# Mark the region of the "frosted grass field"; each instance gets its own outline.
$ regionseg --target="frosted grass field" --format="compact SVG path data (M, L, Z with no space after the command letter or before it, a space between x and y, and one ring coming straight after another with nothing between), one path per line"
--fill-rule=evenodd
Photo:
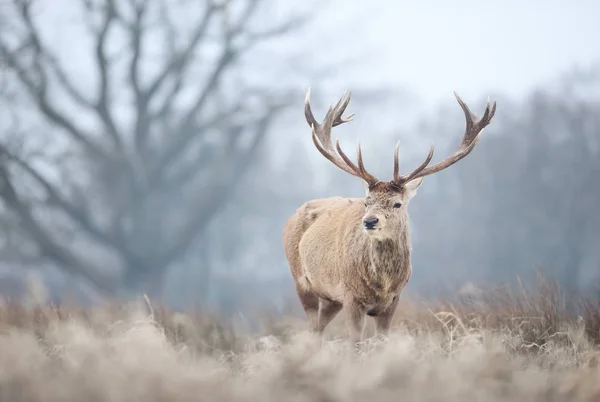
M365 341L358 354L348 345L342 320L336 319L323 340L306 333L302 316L274 318L258 332L244 332L229 325L226 320L199 314L172 313L147 303L128 307L107 307L94 310L59 309L44 305L3 305L0 309L0 401L399 401L600 401L600 350L597 346L598 310L588 303L582 316L569 316L558 306L550 288L534 296L499 294L476 303L429 307L404 301L394 322L394 330L387 339L375 338Z

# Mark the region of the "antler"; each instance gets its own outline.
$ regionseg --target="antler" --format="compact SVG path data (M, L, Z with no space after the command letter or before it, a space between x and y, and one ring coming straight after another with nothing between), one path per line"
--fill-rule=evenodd
M398 151L399 145L397 143L394 158L394 178L393 183L399 186L415 179L435 173L445 169L454 164L469 154L477 144L479 136L484 128L491 122L496 110L496 104L495 100L491 105L488 99L483 117L479 119L473 114L459 96L454 92L455 96L465 115L466 121L466 127L464 136L462 141L456 152L452 155L441 161L431 166L427 167L433 156L434 146L432 143L429 153L424 162L411 173L403 175L399 175L398 168Z
M305 116L308 123L312 130L312 138L315 145L321 154L339 168L352 175L364 179L370 186L380 181L377 178L367 172L364 167L360 145L359 142L357 151L358 157L358 166L351 161L342 150L339 144L339 139L336 139L336 154L331 142L331 128L352 121L353 113L347 117L341 117L349 103L352 94L346 91L335 106L330 106L325 118L321 124L317 122L312 112L310 102L310 87L306 93L305 103Z

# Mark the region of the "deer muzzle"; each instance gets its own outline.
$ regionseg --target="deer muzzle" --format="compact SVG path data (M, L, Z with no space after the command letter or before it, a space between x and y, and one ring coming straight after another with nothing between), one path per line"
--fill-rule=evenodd
M379 219L377 217L373 216L368 216L363 219L363 223L366 230L374 230L377 228L377 224L379 221Z

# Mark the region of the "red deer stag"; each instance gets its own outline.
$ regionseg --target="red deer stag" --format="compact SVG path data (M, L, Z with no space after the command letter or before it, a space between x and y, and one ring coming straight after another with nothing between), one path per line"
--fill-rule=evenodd
M456 98L466 117L466 130L460 146L454 154L428 167L434 152L433 143L424 162L413 171L402 176L399 172L398 155L399 143L395 146L393 180L386 182L379 180L364 168L359 142L356 165L347 157L336 140L335 149L331 142L331 128L352 121L352 116L342 116L350 100L350 94L345 94L334 107L330 107L323 122L318 124L311 110L309 88L305 101L305 117L312 130L312 141L321 154L340 169L363 180L366 187L366 198L348 198L334 197L309 201L298 208L285 224L283 232L284 248L300 301L306 313L310 332L322 334L325 328L344 306L347 326L351 342L355 345L362 340L365 314L374 317L377 333L387 334L401 292L411 276L411 250L407 206L425 176L438 172L449 167L469 154L477 144L482 130L492 121L497 105L488 101L483 117L479 120L455 92Z

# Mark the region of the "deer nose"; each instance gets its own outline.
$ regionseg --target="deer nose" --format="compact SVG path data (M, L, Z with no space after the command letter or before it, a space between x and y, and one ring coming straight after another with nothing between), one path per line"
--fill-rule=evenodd
M379 220L375 217L367 217L363 219L363 222L366 229L370 230L374 229Z

